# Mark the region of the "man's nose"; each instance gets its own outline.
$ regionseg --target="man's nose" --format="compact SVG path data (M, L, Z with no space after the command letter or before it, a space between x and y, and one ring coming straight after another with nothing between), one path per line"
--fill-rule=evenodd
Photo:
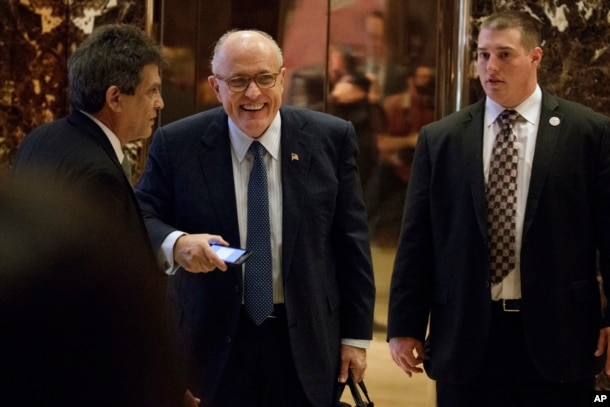
M259 87L256 83L255 79L251 78L249 82L247 88L245 89L245 93L248 97L253 99L257 97L261 92L260 88Z
M499 64L498 63L498 58L494 57L496 56L491 55L488 60L487 63L487 70L490 71L497 71L498 69Z
M162 97L162 96L159 95L158 99L155 104L155 108L158 110L160 110L164 108L164 101Z

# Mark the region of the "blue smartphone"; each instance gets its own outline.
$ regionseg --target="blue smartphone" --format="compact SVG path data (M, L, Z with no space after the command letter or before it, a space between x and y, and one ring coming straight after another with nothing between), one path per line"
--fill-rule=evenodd
M216 244L212 244L211 247L216 253L225 263L233 265L242 265L251 255L253 253L245 249L226 246Z

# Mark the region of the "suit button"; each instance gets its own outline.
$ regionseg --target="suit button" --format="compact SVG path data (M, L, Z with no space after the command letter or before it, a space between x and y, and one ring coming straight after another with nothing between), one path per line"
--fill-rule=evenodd
M232 339L230 335L226 335L228 336L224 336L226 337L224 338L226 343L231 343L232 341Z
M234 287L234 291L235 293L239 293L240 291L240 287L237 283Z

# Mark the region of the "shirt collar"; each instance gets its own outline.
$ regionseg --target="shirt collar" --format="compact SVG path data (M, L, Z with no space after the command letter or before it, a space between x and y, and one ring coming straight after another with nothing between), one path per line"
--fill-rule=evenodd
M542 91L538 84L533 93L520 104L514 108L519 114L522 117L531 124L535 124L538 122L540 115L542 99ZM486 98L485 113L485 127L487 127L497 120L498 116L506 109L488 97Z
M255 140L261 142L267 151L273 158L277 160L279 156L281 125L281 116L279 110L274 119L266 131L259 137ZM228 117L229 134L231 143L239 162L242 162L251 144L255 139L247 135L239 129L237 125Z
M86 112L81 110L80 112L87 116L99 126L102 130L110 142L118 158L119 162L122 162L124 155L120 142L117 136L105 125L99 120L92 115Z

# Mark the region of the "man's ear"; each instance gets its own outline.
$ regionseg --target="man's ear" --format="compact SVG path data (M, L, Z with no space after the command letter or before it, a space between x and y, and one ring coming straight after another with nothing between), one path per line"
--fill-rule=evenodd
M537 67L540 65L542 58L543 53L542 48L539 47L535 47L532 51L531 53L532 61L536 66Z
M214 75L210 75L209 77L208 75L208 82L210 86L213 90L219 102L222 103L222 102L219 89L219 85L218 81Z
M120 101L121 93L119 89L116 85L113 85L108 88L106 92L106 104L112 111L117 112L121 111L121 106Z

